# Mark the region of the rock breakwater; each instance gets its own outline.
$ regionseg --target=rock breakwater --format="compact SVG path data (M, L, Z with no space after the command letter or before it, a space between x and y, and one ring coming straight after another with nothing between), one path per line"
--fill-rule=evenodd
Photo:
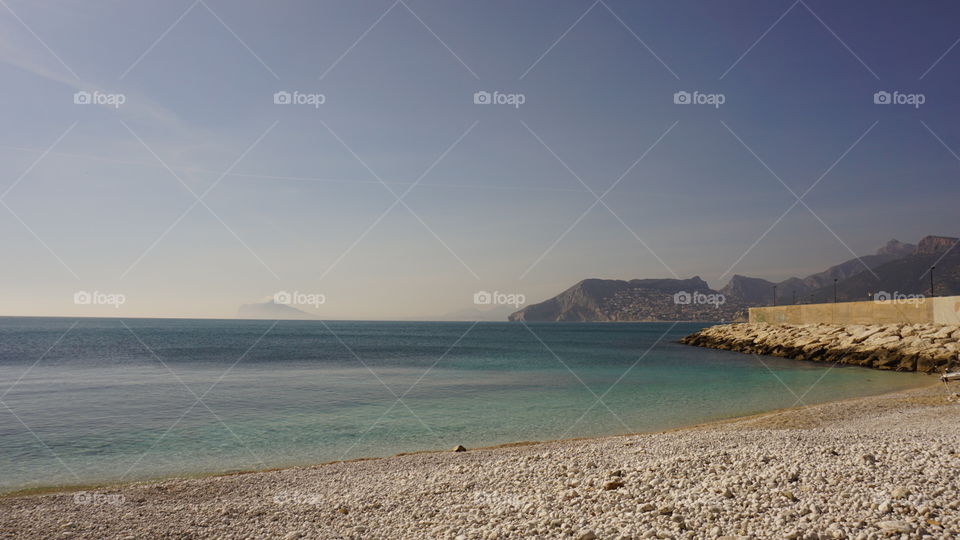
M793 325L756 323L744 323L712 326L685 337L680 342L689 345L763 355L769 355L809 361L837 363L889 370L933 373L957 367L960 350L960 325L918 324L839 325L821 324Z

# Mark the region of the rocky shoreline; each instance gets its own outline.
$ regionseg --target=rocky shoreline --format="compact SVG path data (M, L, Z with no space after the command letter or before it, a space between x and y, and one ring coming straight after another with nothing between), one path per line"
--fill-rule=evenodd
M680 342L689 345L761 355L769 355L794 359L852 365L888 370L936 373L957 367L960 350L960 326L929 324L840 325L820 324L796 325L758 323L743 323L712 326L685 337Z
M134 484L78 493L61 493L0 499L0 538L142 538L241 539L268 538L493 540L511 538L562 538L576 540L619 540L647 538L739 540L772 538L809 539L956 538L960 533L960 478L951 473L960 467L960 405L948 402L940 385L909 391L798 408L670 432L551 442L515 447L421 454L246 474Z

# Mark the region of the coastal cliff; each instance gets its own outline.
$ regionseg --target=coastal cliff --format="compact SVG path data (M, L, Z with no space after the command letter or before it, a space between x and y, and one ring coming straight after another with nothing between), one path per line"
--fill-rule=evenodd
M698 277L687 279L639 279L629 280L585 279L558 295L541 303L530 305L510 315L509 321L602 322L684 320L716 321L746 319L746 309L739 305L720 303L698 303L678 304L675 299L677 292L717 296L717 291L710 289L707 283Z
M928 324L840 325L819 324L799 325L780 325L761 323L744 323L708 327L682 339L681 343L696 346L728 350L759 355L767 355L819 362L826 362L900 371L937 372L957 366L960 349L960 326Z

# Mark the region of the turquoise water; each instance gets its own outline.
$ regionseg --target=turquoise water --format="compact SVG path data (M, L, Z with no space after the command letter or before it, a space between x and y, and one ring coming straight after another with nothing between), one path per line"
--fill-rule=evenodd
M688 347L675 341L705 325L697 323L571 324L342 322L110 319L0 318L0 492L33 487L121 481L186 474L287 466L419 450L655 430L798 405L794 392L807 404L925 385L926 376L840 367Z

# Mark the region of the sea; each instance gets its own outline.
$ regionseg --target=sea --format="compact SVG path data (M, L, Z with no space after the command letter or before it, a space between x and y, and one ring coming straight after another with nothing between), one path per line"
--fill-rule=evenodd
M0 317L0 491L106 484L149 479L303 465L424 450L446 450L458 445L470 448L508 443L655 431L784 408L893 391L929 384L929 377L697 348L679 344L678 339L707 325L700 323L527 323L302 321Z

